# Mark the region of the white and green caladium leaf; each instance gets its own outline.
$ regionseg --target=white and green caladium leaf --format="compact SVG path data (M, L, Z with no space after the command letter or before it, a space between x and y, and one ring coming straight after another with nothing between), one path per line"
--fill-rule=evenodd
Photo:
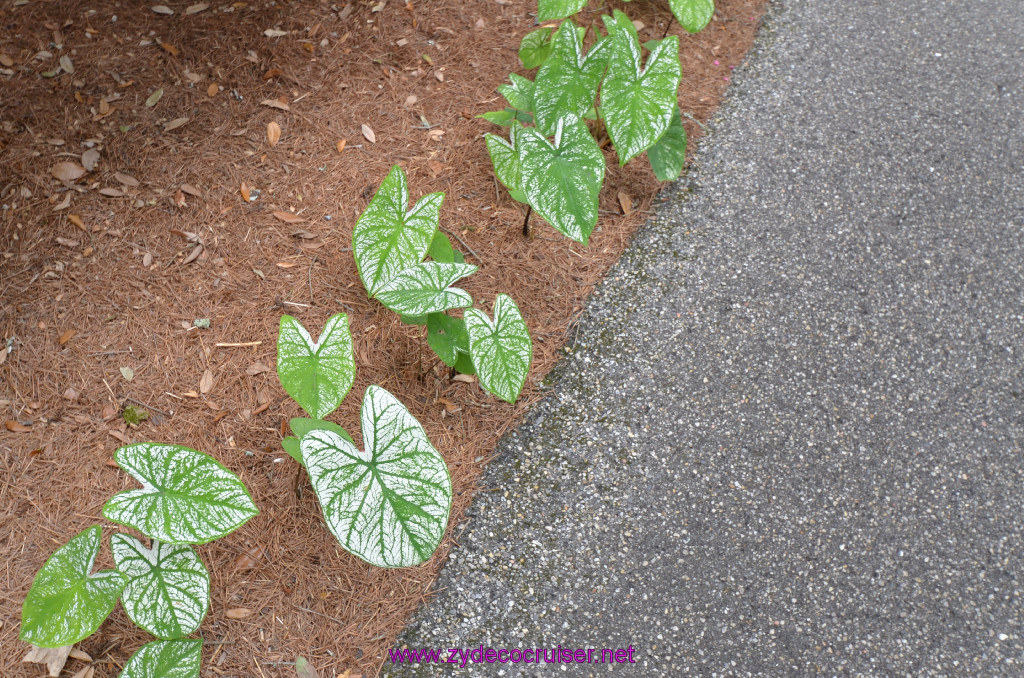
M526 379L532 359L532 342L527 327L515 302L508 295L500 294L496 298L493 323L484 312L469 308L465 313L465 322L469 343L469 352L474 364L479 382L485 390L510 403L514 403L519 396Z
M310 431L301 440L302 455L329 528L344 548L369 563L381 567L407 567L421 563L430 557L438 546L446 528L452 497L451 481L445 461L429 442L421 425L395 397L379 386L369 386L365 394L361 414L362 433L367 451L361 451L342 437L330 431Z
M403 315L418 316L472 305L472 297L462 289L450 287L456 281L475 272L477 267L469 264L426 262L408 267L391 280L375 297L388 308Z
M512 84L501 85L496 89L506 100L511 107L519 111L532 112L535 104L535 93L536 87L535 83L524 77L516 74L510 74L509 78Z
M104 518L138 530L153 539L173 544L202 544L229 534L257 514L258 510L244 485L234 474L208 455L184 446L149 442L130 445L117 449L114 457L119 466L142 484L142 488L118 493L103 506Z
M428 330L427 341L430 347L447 366L453 367L457 364L460 354L469 354L469 341L464 319L452 317L443 313L435 313L428 316L427 326Z
M557 121L553 144L534 128L521 128L515 134L515 146L522 171L521 186L529 204L557 230L576 241L586 244L598 218L598 198L605 172L605 161L600 149L584 124L576 118L570 116Z
M52 554L37 574L23 605L20 639L39 647L55 648L74 644L95 632L114 608L127 579L116 569L90 573L101 545L101 528L97 524L82 532Z
M151 642L141 647L128 661L120 674L120 678L199 678L200 674L202 645L203 641L199 639L190 640L160 640Z
M395 165L383 182L372 200L355 225L353 232L353 253L360 276L369 295L373 296L402 271L422 260L437 228L444 193L435 193L424 196L406 213L409 197L406 175L400 167Z
M575 14L581 10L587 4L587 0L538 0L538 11L537 22L543 22L561 19Z
M494 134L488 133L484 135L486 144L494 169L496 177L509 191L511 197L518 202L527 202L526 196L522 189L522 172L518 154L513 144ZM514 141L520 125L513 125L510 133Z
M210 578L206 568L191 546L167 544L154 540L149 548L136 538L123 534L115 534L111 540L111 548L118 570L129 578L121 597L122 603L129 616L137 625L158 638L173 639L184 637L196 631L207 613L210 591Z
M602 86L601 108L609 134L622 165L651 146L669 129L673 114L677 109L677 93L681 76L681 69L678 54L678 36L671 36L661 41L649 57L646 68L641 69L641 48L636 38L627 31L619 30L614 34L612 55L607 74Z
M710 21L714 13L714 0L668 0L671 11L684 29L691 33L696 33L702 30Z
M518 55L524 68L531 69L540 67L550 54L552 49L551 38L554 29L550 27L542 27L528 33L521 41Z
M657 178L661 181L672 181L679 177L683 169L685 163L687 144L687 137L678 108L673 111L672 120L668 129L655 144L647 150L648 158Z
M568 115L580 118L593 106L601 79L604 73L610 44L607 40L597 42L585 57L583 53L582 41L574 23L570 20L562 23L552 41L552 52L539 70L535 81L534 102L534 114L537 126L545 134L552 134L559 119Z
M320 335L319 341L314 341L306 329L293 316L285 315L281 317L277 345L277 373L283 388L311 417L321 419L336 409L352 386L355 375L355 366L352 341L347 315L339 313L329 319Z
M618 30L625 30L639 42L639 35L636 27L625 13L619 10L614 10L612 16L604 15L601 18L609 34L609 37L613 37Z

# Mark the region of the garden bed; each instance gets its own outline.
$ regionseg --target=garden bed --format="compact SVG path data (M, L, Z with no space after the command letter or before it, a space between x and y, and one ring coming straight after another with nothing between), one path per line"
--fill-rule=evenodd
M394 638L430 590L495 442L541 394L538 388L578 319L585 298L650 211L659 184L644 161L620 168L610 149L599 224L585 248L537 221L534 240L522 237L524 209L496 182L481 134L497 129L474 115L504 106L494 89L516 70L519 39L534 27L535 1L216 4L190 14L182 2L159 14L146 5L31 1L1 5L3 70L0 80L0 221L4 242L0 273L0 335L13 349L0 352L0 404L6 425L0 434L0 556L4 561L0 650L0 675L38 676L42 669L20 663L28 647L17 639L19 610L35 573L53 550L100 518L100 508L110 495L134 483L113 464L113 450L127 442L168 441L206 451L241 476L262 512L230 537L198 548L212 575L210 612L199 632L206 641L203 675L287 676L296 655L304 656L325 676L377 673ZM307 478L279 446L286 421L300 410L282 391L273 368L279 316L290 313L314 331L339 310L349 314L358 369L352 393L333 417L355 434L362 392L377 383L401 398L449 464L455 495L448 535L436 555L423 566L395 570L377 569L344 552L327 530ZM489 309L498 290L515 298L534 337L534 360L523 398L507 406L466 381L455 381L422 340L422 331L366 297L350 251L352 226L393 163L406 169L412 198L442 190L441 225L479 270L463 286ZM765 0L718 0L717 16L702 33L681 35L681 109L701 121L711 116L757 28ZM94 658L97 677L114 676L130 654L150 638L119 610L80 647ZM584 24L617 7L639 22L643 39L661 38L671 16L662 1L591 6L577 17ZM93 170L72 189L54 178L52 169L91 150L99 151ZM123 422L124 405L149 413L135 428ZM281 139L271 146L266 131L274 121ZM702 128L686 119L691 144Z

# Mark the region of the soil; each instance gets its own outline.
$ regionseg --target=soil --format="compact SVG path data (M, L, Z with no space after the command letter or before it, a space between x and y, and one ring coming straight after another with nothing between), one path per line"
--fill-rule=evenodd
M206 640L203 676L292 676L295 656L306 656L322 676L376 674L409 615L425 598L455 538L479 476L498 439L535 400L591 289L649 213L659 185L642 157L621 169L610 147L600 222L587 248L570 241L536 218L534 240L522 236L524 211L495 181L481 134L498 129L474 115L504 106L495 90L517 66L518 40L534 27L535 0L217 3L191 14L180 1L161 14L146 3L21 0L0 4L0 230L0 336L12 349L0 354L0 514L0 676L41 676L43 668L20 663L29 647L17 640L19 611L36 571L57 547L101 518L101 505L114 493L134 484L112 461L113 450L127 442L169 441L208 452L241 476L262 512L234 534L198 549L212 575L212 606L199 634ZM373 382L396 394L424 426L451 469L455 495L449 531L436 556L422 566L392 571L372 567L343 552L326 529L307 479L279 445L286 420L301 413L280 388L273 369L278 318L287 312L316 333L332 313L349 314L358 365L355 387L333 418L355 434L363 390ZM523 311L535 342L534 364L523 396L513 407L486 395L476 384L454 381L421 340L421 331L366 297L349 250L352 226L393 163L407 171L412 198L443 190L442 226L479 269L463 286L490 313L496 292L510 293ZM758 28L765 0L719 0L715 20L699 35L681 34L681 108L698 121L711 116ZM98 632L78 645L93 658L97 678L116 675L130 654L149 639L118 607ZM601 14L619 8L641 23L641 40L661 38L671 17L664 2L610 2L581 12L580 21L597 26ZM99 151L93 170L71 183L53 177L58 162L82 163L88 150ZM125 425L120 412L129 404L150 414L136 426ZM272 121L282 130L276 146L266 136ZM691 142L701 135L700 125L685 119ZM112 565L106 547L96 565ZM67 675L82 667L71 659Z

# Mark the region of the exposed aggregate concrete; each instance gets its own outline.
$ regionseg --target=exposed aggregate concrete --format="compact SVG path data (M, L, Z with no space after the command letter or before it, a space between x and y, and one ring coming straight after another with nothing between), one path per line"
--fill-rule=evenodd
M621 665L475 664L395 668L385 664L385 675L579 675L834 676L1024 676L1024 198L1024 7L1019 0L993 0L983 6L959 0L789 0L773 3L765 28L689 171L591 299L575 344L551 377L551 393L501 445L434 597L399 643L412 647L636 647L638 663Z

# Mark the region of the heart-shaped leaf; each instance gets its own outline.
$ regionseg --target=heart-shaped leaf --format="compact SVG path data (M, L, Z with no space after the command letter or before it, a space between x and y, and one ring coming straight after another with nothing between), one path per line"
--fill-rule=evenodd
M259 512L245 486L236 476L214 459L198 451L182 446L158 443L139 443L119 448L114 457L119 466L143 484L142 489L124 491L111 498L103 507L103 514L107 519L136 529L153 539L174 544L202 544L224 536L235 530Z
M534 128L521 128L515 133L514 144L519 157L522 174L521 186L530 205L554 227L568 237L586 244L598 218L598 197L604 176L605 166L603 154L584 124L572 116L559 120L555 130L554 143L550 142Z
M514 403L520 394L528 373L532 358L532 342L527 327L515 302L508 295L500 294L496 298L493 323L484 312L469 308L465 313L465 322L469 343L469 353L472 358L480 384L485 390L510 403Z
M680 176L685 163L687 144L687 137L678 108L675 108L670 126L657 142L647 150L648 158L657 178L661 181L672 181Z
M573 22L569 20L562 23L552 41L552 51L538 72L535 83L534 100L534 113L537 125L544 134L552 134L558 120L567 115L581 117L593 106L601 79L604 73L610 42L606 40L597 42L584 57L581 37Z
M381 567L407 567L422 563L434 553L445 531L452 499L450 478L444 460L429 442L421 425L395 397L379 386L369 386L365 394L361 414L362 433L366 448L365 453L332 431L311 431L301 439L302 455L329 528L344 548L369 563Z
M670 36L660 42L650 55L645 69L641 69L641 48L639 42L624 29L614 33L612 55L602 88L601 110L621 165L653 145L669 128L673 114L677 109L677 92L681 75L678 53L678 36Z
M428 256L433 260L440 263L456 263L456 252L447 236L440 230L435 233L427 253Z
M101 528L96 524L82 532L52 554L37 574L23 605L20 639L39 647L53 648L72 645L95 632L113 609L126 582L125 577L117 570L106 570L90 574L101 545Z
M630 34L639 42L639 35L636 27L625 13L616 9L612 16L604 15L601 18L611 39L618 31L623 30Z
M464 319L451 317L443 313L433 313L428 316L427 325L428 330L427 341L430 347L447 366L454 367L459 359L460 354L469 354L469 341Z
M373 296L402 271L422 260L437 228L444 193L433 193L422 198L406 213L409 197L406 176L401 168L395 164L355 226L353 233L353 253L360 276L369 295Z
M277 346L277 373L283 388L310 416L321 419L336 410L352 386L355 375L355 366L352 340L346 313L339 313L329 319L320 335L319 341L314 341L304 327L294 318L288 315L281 316Z
M586 5L588 0L538 0L538 11L537 22L543 22L561 19L577 13Z
M199 639L189 640L157 640L144 645L131 657L122 670L119 678L199 678L203 640Z
M456 281L475 272L477 267L469 264L426 262L408 267L391 280L375 297L388 308L403 315L423 315L472 305L472 297L462 289L450 287Z
M519 202L527 202L526 196L522 189L522 170L518 154L513 144L496 135L488 133L484 137L496 176L501 183L506 186L512 198ZM511 132L514 141L519 125L513 125Z
M510 74L510 78L511 84L500 85L497 90L506 100L510 107L519 111L532 112L535 105L535 95L536 87L535 83L524 77L514 74Z
M136 538L123 534L115 534L111 540L111 548L118 570L129 578L121 597L122 604L131 619L139 626L158 638L165 639L181 638L195 632L206 615L210 593L210 578L207 570L191 546L168 544L154 540L149 548Z
M670 9L683 28L691 33L696 33L703 29L710 21L714 13L714 0L668 0Z
M540 67L550 54L552 49L551 38L553 27L542 27L527 34L521 41L518 54L524 68L531 69Z

